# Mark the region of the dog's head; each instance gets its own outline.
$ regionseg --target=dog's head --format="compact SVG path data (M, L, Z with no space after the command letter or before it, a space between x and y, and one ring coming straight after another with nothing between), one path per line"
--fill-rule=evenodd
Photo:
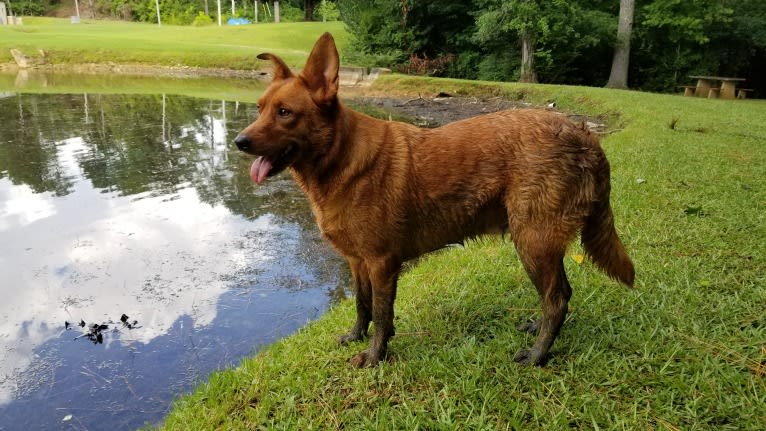
M238 135L234 142L240 150L258 157L251 166L251 179L260 184L269 176L275 175L286 168L304 160L309 160L324 151L334 137L333 122L337 107L339 57L333 38L329 33L325 33L317 41L302 72L297 77L279 57L266 53L258 55L258 59L269 60L273 63L273 80L259 101L259 117Z

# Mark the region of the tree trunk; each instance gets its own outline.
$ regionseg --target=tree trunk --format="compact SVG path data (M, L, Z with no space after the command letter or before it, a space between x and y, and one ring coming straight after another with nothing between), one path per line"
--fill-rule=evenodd
M630 52L630 43L635 6L635 0L620 0L620 5L618 29L613 60L609 79L606 85L609 88L627 88L627 84Z
M534 60L535 42L534 35L529 30L521 35L522 49L522 57L519 82L532 83L538 83L534 65Z
M274 21L275 23L279 23L280 21L280 15L279 2L280 1L276 0L274 2Z
M313 21L314 10L315 4L314 5L314 0L304 0L304 21Z

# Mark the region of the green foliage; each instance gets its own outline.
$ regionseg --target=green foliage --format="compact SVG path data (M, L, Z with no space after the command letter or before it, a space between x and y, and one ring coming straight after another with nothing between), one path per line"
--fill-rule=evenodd
M527 32L536 43L535 57L537 74L543 82L567 82L576 83L605 81L609 70L599 71L587 66L599 61L611 53L616 25L616 21L612 15L602 10L592 9L580 5L576 2L555 1L551 2L486 0L484 9L477 15L474 39L488 54L480 64L479 78L491 80L517 80L520 62L518 52L519 40L523 32Z
M350 43L351 48L345 57L352 62L362 59L376 59L376 65L386 65L403 62L414 48L415 38L413 33L404 28L398 0L339 0L338 5L342 20L352 35ZM384 59L390 64L379 64L380 59Z
M484 11L478 16L476 36L479 41L486 42L500 35L531 33L540 34L549 30L549 17L547 13L551 10L545 10L547 2L541 3L536 0L513 0L509 1L497 0L486 0L484 4ZM567 5L560 1L550 2L551 6L558 7Z
M204 12L200 11L196 17L194 19L192 23L193 26L201 26L212 25L213 23L213 19L209 16L204 14Z
M5 1L7 10L7 12L17 16L39 16L44 15L47 10L51 7L51 0L14 0L10 2Z
M473 0L469 1L443 0L365 0L361 1L339 0L341 12L354 41L354 51L365 54L354 58L361 61L378 55L405 63L410 56L433 58L454 53L454 59L447 70L448 76L497 80L513 80L519 77L521 35L531 37L535 45L536 72L541 82L604 86L609 75L616 34L619 2L608 0L550 0ZM629 86L658 91L673 90L676 84L687 83L688 74L721 74L743 77L755 87L766 80L766 4L763 0L723 1L718 0L639 0L636 8L629 79Z
M655 0L643 7L642 25L651 31L662 31L666 33L667 39L671 42L689 41L703 44L709 42L708 31L710 26L730 22L731 9L726 7L723 2L712 2L708 0Z
M641 87L648 90L663 90L673 86L677 82L690 74L718 74L720 57L709 51L710 35L718 28L726 28L731 22L732 9L725 7L723 2L708 0L655 0L637 11L635 36L638 43L635 51L636 67L632 68L630 78L631 82L639 82Z
M340 17L340 12L335 2L326 0L321 0L321 2L315 9L314 14L315 18L321 19L323 21L337 21Z
M286 2L284 4L280 1L280 20L284 22L296 22L303 21L304 15L302 9L292 6Z
M200 9L195 5L181 2L177 0L160 0L159 3L162 23L173 25L189 25L194 21ZM135 12L137 20L147 22L157 22L156 5L155 0L144 0L135 6Z

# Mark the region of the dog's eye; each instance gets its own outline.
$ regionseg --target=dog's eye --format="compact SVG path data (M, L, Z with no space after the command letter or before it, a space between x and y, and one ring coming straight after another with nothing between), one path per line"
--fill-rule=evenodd
M285 118L291 115L291 111L288 110L284 108L279 108L278 113L279 116L283 118Z

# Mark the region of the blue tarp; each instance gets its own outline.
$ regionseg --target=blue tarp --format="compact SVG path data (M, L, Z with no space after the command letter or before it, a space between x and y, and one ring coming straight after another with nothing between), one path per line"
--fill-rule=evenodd
M227 24L230 25L238 25L249 24L252 22L246 18L237 18L233 17L228 19Z

